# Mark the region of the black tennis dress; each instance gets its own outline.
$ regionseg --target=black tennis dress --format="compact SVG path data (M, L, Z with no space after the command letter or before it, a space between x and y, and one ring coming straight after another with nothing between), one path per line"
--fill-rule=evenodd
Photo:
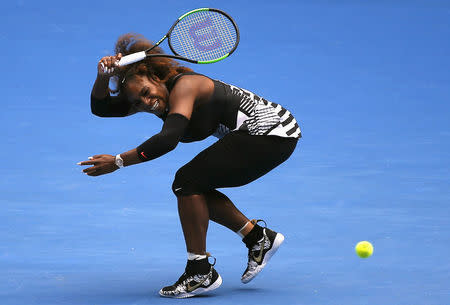
M187 133L182 139L183 142L199 140L211 135L221 138L225 135L232 131L243 131L251 135L276 136L290 138L301 138L301 132L298 124L290 112L280 105L269 101L247 90L216 80L211 79L214 83L214 92L208 103L204 104L193 112ZM170 92L180 78L185 75L201 75L196 73L184 73L176 76L168 82L167 86Z

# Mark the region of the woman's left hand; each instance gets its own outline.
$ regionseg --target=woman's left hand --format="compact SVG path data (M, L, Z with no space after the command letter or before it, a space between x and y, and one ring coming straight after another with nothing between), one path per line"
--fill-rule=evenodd
M113 172L119 168L115 163L115 156L104 154L100 154L102 155L97 155L90 157L88 161L82 161L77 164L81 166L88 165L94 165L84 169L83 170L84 173L90 176L97 176L107 174Z

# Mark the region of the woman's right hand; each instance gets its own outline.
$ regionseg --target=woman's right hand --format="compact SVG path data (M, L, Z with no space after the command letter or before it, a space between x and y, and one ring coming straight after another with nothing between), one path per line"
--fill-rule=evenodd
M117 69L119 60L123 57L121 53L118 54L114 56L106 56L100 59L98 63L97 69L99 77L100 76L107 76L109 77L113 75L116 70Z

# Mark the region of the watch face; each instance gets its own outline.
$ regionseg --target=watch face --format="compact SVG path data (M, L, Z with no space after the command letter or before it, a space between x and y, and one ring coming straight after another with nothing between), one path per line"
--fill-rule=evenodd
M123 160L119 157L117 156L115 160L115 164L119 167L123 167Z

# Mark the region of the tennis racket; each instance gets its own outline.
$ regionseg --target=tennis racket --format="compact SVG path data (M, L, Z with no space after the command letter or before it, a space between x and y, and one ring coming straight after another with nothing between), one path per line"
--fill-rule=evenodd
M200 8L188 12L178 18L165 35L152 47L146 50L124 56L119 61L118 66L125 66L142 60L148 57L168 57L198 64L205 64L217 62L226 58L234 52L239 42L239 31L237 26L233 19L226 13L218 9L208 8ZM150 51L162 43L166 39L168 39L168 44L174 55L157 53L158 54L149 54Z

